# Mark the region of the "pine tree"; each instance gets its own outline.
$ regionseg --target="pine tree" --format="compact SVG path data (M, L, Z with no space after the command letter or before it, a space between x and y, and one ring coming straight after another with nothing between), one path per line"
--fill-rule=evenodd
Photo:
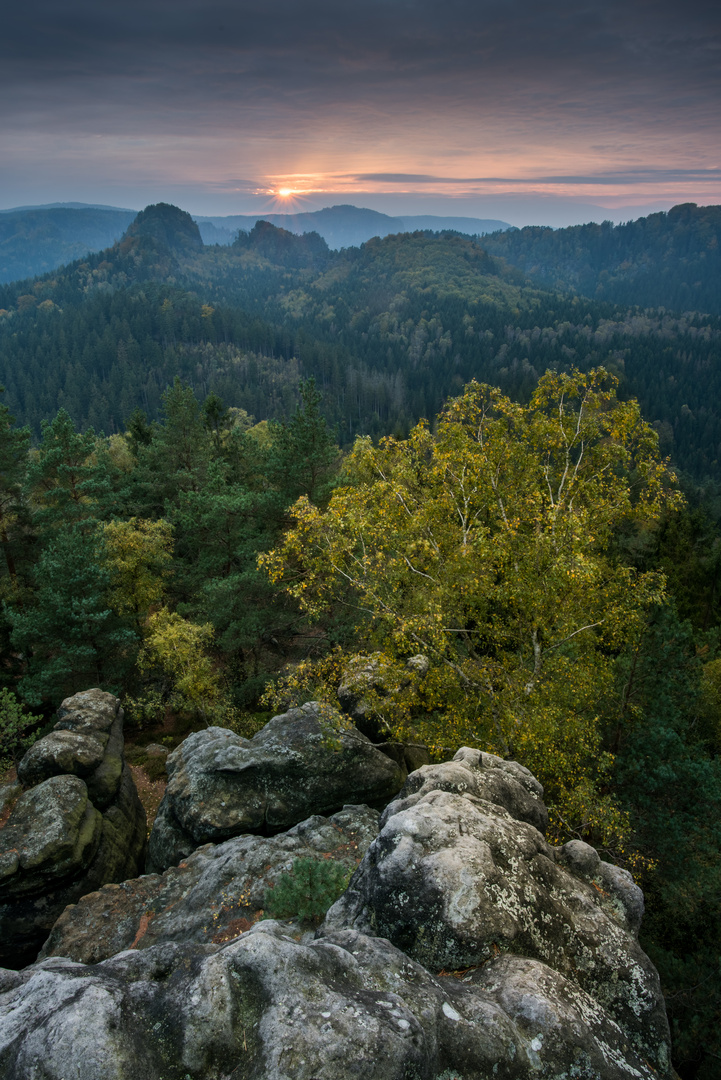
M324 502L329 493L331 480L339 462L339 450L328 428L320 409L322 397L312 377L300 384L301 402L287 425L275 426L274 452L271 461L271 471L279 490L291 501L304 494L315 504Z
M27 464L27 455L30 439L30 430L26 427L19 429L14 426L14 418L4 404L0 406L0 538L8 574L14 586L17 578L16 559L16 545L23 532L23 526L27 524L27 509L21 493ZM5 392L0 387L0 393Z
M137 635L108 607L107 596L111 581L100 531L76 525L58 528L56 536L45 548L34 571L36 590L33 605L20 610L9 608L8 612L12 626L11 643L25 655L26 667L18 688L20 694L31 706L49 702L56 705L66 696L95 685L116 692L120 690L124 676L133 665L137 651Z

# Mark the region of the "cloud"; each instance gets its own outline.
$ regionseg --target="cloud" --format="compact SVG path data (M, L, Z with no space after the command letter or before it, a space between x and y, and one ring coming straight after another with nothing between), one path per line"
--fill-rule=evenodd
M479 94L488 95L494 109L530 89L560 106L601 112L610 100L631 96L627 104L636 108L652 89L680 107L719 92L720 33L717 6L693 0L688 3L602 0L571 5L565 0L448 0L442 4L436 0L268 0L264 3L181 0L130 0L123 4L99 4L81 0L31 0L6 12L0 44L0 78L7 85L46 87L50 83L81 96L92 86L113 99L120 83L132 84L130 104L142 97L168 104L170 94L180 92L184 107L212 103L221 115L234 105L252 106L270 101L291 110L320 104L368 101L382 109L388 93L391 102L435 99L460 109L482 105Z
M505 184L538 186L543 185L611 185L654 184L707 182L721 184L721 168L702 168L696 169L640 167L638 168L585 174L537 175L525 177L501 176L459 177L426 174L374 173L355 174L348 177L348 181L360 183L369 182L386 184L441 185Z
M30 0L5 11L0 42L0 95L13 105L0 116L0 134L14 156L0 161L0 192L40 167L71 177L91 170L100 185L114 178L129 184L173 182L225 190L253 191L281 173L354 178L361 184L426 188L447 184L594 185L715 185L721 158L718 118L721 101L721 11L716 0L626 0L352 0L127 0L121 5L85 0Z

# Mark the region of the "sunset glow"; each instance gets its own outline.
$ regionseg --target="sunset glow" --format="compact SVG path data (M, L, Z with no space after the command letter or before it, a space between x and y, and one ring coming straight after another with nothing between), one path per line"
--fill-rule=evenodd
M543 208L584 206L580 216L608 208L659 207L685 201L721 203L721 64L721 32L711 7L692 0L682 8L662 0L652 10L640 0L591 0L578 8L556 0L518 0L511 10L487 0L444 6L442 15L433 0L416 0L411 20L406 5L317 2L310 20L304 5L270 0L249 20L248 5L204 5L201 19L197 0L176 0L173 34L168 38L165 3L149 0L143 5L143 36L130 34L126 10L102 4L88 23L83 0L67 0L40 35L29 9L19 8L0 41L0 87L13 108L0 115L0 207L69 200L129 206L172 200L196 213L307 210L346 202L391 212L466 213L506 217L516 205L522 218Z

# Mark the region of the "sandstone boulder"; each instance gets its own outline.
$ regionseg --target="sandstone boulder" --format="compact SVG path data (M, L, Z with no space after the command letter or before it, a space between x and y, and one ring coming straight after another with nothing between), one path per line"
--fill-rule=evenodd
M196 850L187 860L159 875L152 874L115 884L108 884L84 897L63 911L38 957L62 956L86 963L97 963L129 948L143 949L165 942L219 943L231 940L248 929L259 918L264 904L264 893L300 857L332 859L354 870L378 831L379 812L364 806L348 806L329 818L315 816L272 838L246 834L219 845L208 844Z
M491 1076L500 1080L574 1077L601 1080L647 1080L670 1075L657 1054L658 1070L638 1054L624 1032L578 984L536 959L506 955L492 960L468 981L433 975L386 941L346 929L303 944L289 938L279 924L266 921L226 945L168 944L122 953L93 967L53 957L18 972L0 972L0 1076L5 1080L37 1080L39 1076L83 1080L157 1080L159 1076L189 1080L220 1080L231 1076L253 1080L475 1080Z
M59 710L55 730L32 746L19 765L18 773L24 785L33 785L20 796L0 834L0 962L16 966L33 959L64 907L104 884L137 874L143 865L146 837L146 816L123 758L122 711L116 698L99 690L91 690L65 700Z
M249 832L271 834L290 827L311 815L332 813L348 803L385 804L401 787L407 773L398 763L376 749L365 736L329 708L313 702L274 718L249 741L225 729L213 728L191 735L166 759L169 781L150 836L148 870L159 873L182 860L201 844L221 841Z
M664 1069L668 1045L668 1027L657 973L633 936L639 921L639 892L625 873L600 862L576 848L552 849L540 832L546 818L539 784L523 767L464 747L452 762L423 768L409 777L406 785L381 818L381 831L370 847L343 897L328 911L322 932L335 932L348 928L387 939L433 972L481 966L500 955L509 953L537 960L582 988L619 1026L637 1053Z
M0 895L21 896L42 889L47 885L79 874L87 868L98 848L102 827L102 815L90 802L85 782L73 775L54 776L21 795L1 835L2 849L0 856Z
M119 788L124 761L123 716L119 700L111 694L98 689L92 689L75 695L63 701L57 712L58 719L52 732L35 743L24 756L18 767L18 778L25 787L34 786L54 775L72 774L85 780L90 798L96 807L103 810L112 802Z

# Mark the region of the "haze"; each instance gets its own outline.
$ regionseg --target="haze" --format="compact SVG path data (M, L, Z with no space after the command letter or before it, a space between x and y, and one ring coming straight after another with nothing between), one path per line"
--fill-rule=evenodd
M395 214L456 214L559 225L607 217L620 220L685 201L721 203L721 11L717 2L540 2L532 0L364 0L265 0L263 4L157 0L100 6L87 0L35 0L5 11L0 48L0 90L5 107L0 122L0 207L74 201L138 208L159 200L177 203L197 215L311 210L337 203L351 203Z

